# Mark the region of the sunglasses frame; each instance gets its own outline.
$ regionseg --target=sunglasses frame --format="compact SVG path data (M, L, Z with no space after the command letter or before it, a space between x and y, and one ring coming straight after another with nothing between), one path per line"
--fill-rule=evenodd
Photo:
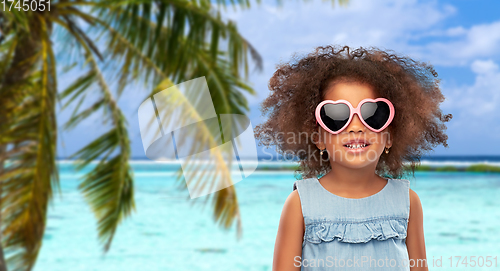
M335 100L337 101L329 100L325 100L320 103L316 108L315 113L316 120L316 124L320 124L322 128L332 134L338 134L342 132L349 125L353 118L354 114L358 114L358 117L364 125L372 131L377 133L383 130L390 125L393 119L395 114L395 110L393 105L388 99L384 98L370 99L372 98L366 98L359 102L356 108L353 107L349 101L345 100ZM340 103L346 104L350 110L350 114L349 119L343 127L336 132L332 131L325 125L321 119L320 112L321 108L326 104L342 104ZM374 129L368 125L364 120L361 114L360 110L362 105L367 102L377 102L382 101L388 104L389 108L389 117L387 122L382 128L378 129Z

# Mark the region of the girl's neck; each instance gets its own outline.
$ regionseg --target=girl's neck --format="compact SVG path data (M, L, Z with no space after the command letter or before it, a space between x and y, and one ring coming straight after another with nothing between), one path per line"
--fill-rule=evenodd
M373 191L379 191L388 183L385 179L375 174L375 168L368 167L355 169L343 167L339 165L333 166L331 171L320 178L322 185L328 190L337 194L342 194L354 197L361 197L367 194L371 195Z

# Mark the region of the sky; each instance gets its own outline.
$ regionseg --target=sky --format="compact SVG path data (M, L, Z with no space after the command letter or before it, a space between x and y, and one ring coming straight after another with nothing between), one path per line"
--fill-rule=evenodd
M453 119L447 123L448 149L439 144L429 155L499 155L500 148L494 146L500 139L500 122L497 111L500 105L500 12L500 2L492 0L486 1L459 0L449 1L383 0L351 0L347 6L334 5L320 0L302 1L285 1L281 7L276 6L276 1L270 0L260 4L253 3L252 8L244 10L229 8L223 12L224 18L235 22L239 31L257 50L263 58L263 71L255 71L255 62L251 61L249 82L258 95L247 97L251 109L249 115L253 128L264 121L260 111L260 103L269 95L268 82L275 70L278 63L291 61L294 54L305 55L311 52L317 47L331 44L358 47L376 47L393 50L399 53L433 65L441 80L441 89L446 99L440 106L444 114L453 113ZM57 112L60 131L58 139L58 157L66 158L108 130L97 113L73 130L63 131L62 126L72 109ZM128 86L118 102L127 119L132 147L132 157L145 159L145 155L139 130L137 109L150 91L139 85ZM62 75L60 79L60 88L75 79L73 75ZM264 151L258 147L259 155Z

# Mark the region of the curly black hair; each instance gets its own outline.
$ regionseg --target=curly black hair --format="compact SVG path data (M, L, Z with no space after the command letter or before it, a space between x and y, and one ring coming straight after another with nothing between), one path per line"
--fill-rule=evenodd
M290 63L280 63L269 82L270 95L261 103L262 116L270 112L269 117L263 124L256 126L255 137L260 141L259 146L275 145L278 153L299 158L300 167L296 172L303 178L315 177L325 174L332 169L329 163L322 163L317 151L312 152L304 150L317 150L313 136L317 129L314 112L317 105L324 100L324 91L330 83L340 81L358 82L372 86L379 97L385 97L393 103L396 113L389 130L393 143L390 153L381 155L376 168L376 174L395 179L400 178L410 170L413 175L416 167L425 151L429 151L440 144L448 148L445 122L453 118L452 114L443 115L439 106L445 99L440 89L438 75L432 65L417 61L405 56L398 55L392 51L375 48L359 48L354 50L347 46L339 47L331 45L317 47L313 52L302 58L298 58L294 55ZM409 161L409 168L404 164ZM288 140L293 136L295 140Z

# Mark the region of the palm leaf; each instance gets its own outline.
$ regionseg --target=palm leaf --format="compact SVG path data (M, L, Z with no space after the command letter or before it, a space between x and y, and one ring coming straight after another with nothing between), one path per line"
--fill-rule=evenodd
M10 253L7 262L11 270L29 270L33 267L40 249L46 222L47 206L52 197L52 188L59 188L59 182L55 160L56 133L55 100L57 86L55 74L55 60L47 33L51 33L42 17L35 17L39 27L30 29L39 33L42 50L35 56L41 60L41 70L28 78L31 83L18 86L10 90L16 91L25 97L24 102L10 110L9 126L5 128L2 141L16 138L17 140L9 156L9 162L5 164L1 177L2 183L2 203L3 241L12 253ZM29 43L19 43L18 46L23 46L29 45Z
M106 30L111 31L114 42L119 41L119 43L115 47L121 50L123 48L129 48L128 56L130 57L135 56L136 64L139 59L145 67L163 78L168 78L154 62L141 52L141 51L114 29L108 25ZM238 213L236 208L230 205L237 203L235 191L229 192L223 191L216 195L218 197L222 196L224 200L219 199L214 201L214 212L216 215L215 219L220 220L225 227L229 227L232 221ZM224 103L215 103L219 106L218 114L229 112L241 113L242 111L235 107L242 106L244 97L240 95L230 95L230 97L235 97L240 98L232 105L227 103L227 99ZM215 82L210 84L214 87L212 88L222 91L221 86L225 87L224 91L231 90L231 82L225 82L225 84L221 84L221 81L215 76L211 76L209 82ZM214 137L212 134L210 138L196 138L196 142L200 142L201 147L204 144L215 146ZM251 88L245 85L241 82L237 82L236 86L243 86L247 91L251 92ZM205 59L200 59L199 63L206 63L210 62L210 58L206 59L208 55L204 54ZM220 155L213 160L224 163ZM222 98L227 95L223 93L217 96ZM217 173L220 176L229 176L228 173L223 174ZM241 234L241 229L238 227L238 233ZM225 69L221 68L216 71L222 71ZM237 78L233 76L230 78L234 80ZM225 206L220 202L227 202ZM238 216L238 225L241 225ZM235 189L232 187L227 188L230 190ZM227 197L235 197L228 200ZM199 117L198 121L204 120ZM231 92L235 93L238 91L234 90ZM203 133L206 135L210 135L210 133ZM124 65L124 67L129 67L129 65ZM227 167L222 167L222 169L227 169ZM107 47L112 48L116 48L110 46ZM125 73L129 73L127 69ZM216 101L220 101L219 97ZM158 87L153 93L158 90ZM182 145L182 140L179 144ZM203 69L197 69L201 71Z
M121 111L118 107L96 61L89 50L87 54L91 71L82 80L78 80L64 92L63 96L72 93L76 96L80 95L79 86L85 88L87 84L81 83L90 80L95 81L101 90L102 96L100 100L83 112L70 119L67 124L73 125L99 109L107 108L114 127L71 156L78 159L76 170L80 170L93 161L100 159L100 161L93 170L85 175L83 181L77 188L81 189L86 200L91 207L98 221L98 231L99 239L104 245L104 252L108 252L117 227L122 220L131 214L135 207L133 195L133 179L129 163L130 153L130 144L126 127L126 121ZM108 159L113 153L114 156ZM115 155L114 151L118 151Z

